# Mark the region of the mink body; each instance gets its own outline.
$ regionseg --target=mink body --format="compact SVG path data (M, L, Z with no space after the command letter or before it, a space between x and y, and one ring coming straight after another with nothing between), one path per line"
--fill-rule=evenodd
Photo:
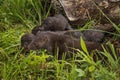
M58 31L71 30L72 29L68 22L64 16L60 14L58 14L52 17L48 17L44 20L43 20L42 24L37 26L33 28L32 33L35 34L39 31L43 30L46 31ZM42 28L42 29L41 30L41 28Z
M58 55L60 60L62 57L63 53L66 53L66 57L68 58L72 56L71 55L69 52L71 52L73 54L72 52L76 52L75 49L78 49L83 50L81 49L80 40L75 38L74 38L67 35L57 34L59 33L53 32L48 31L46 32L41 32L37 33L37 34L30 44L29 43L28 50L34 50L43 49L47 49L47 51L49 51L52 55L56 55L57 51L56 53L57 49L59 51ZM99 43L92 42L88 42L86 41L85 43L89 52L91 52L91 51L96 49L101 50L102 50L101 44Z

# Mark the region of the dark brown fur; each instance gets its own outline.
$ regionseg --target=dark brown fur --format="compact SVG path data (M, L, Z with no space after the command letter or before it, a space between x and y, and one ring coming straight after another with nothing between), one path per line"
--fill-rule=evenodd
M81 36L85 41L86 39L82 32L78 30L68 30L63 32L65 33L63 34L71 36L75 38L80 39Z
M87 30L83 32L84 37L85 35L86 41L97 42L102 42L104 38L104 33L99 31L96 30L98 29L95 29L91 30Z
M61 31L68 30L72 29L69 24L68 22L63 15L59 14L52 17L49 17L44 20L41 25L37 26L34 28L33 27L32 33L35 34L39 31L43 30L46 31ZM40 29L43 28L45 29Z
M56 15L52 17L49 17L44 20L42 24L42 27L43 25L45 30L54 31L62 31L71 29L69 24L68 23L68 22L63 15L59 14Z
M31 43L35 36L31 33L28 33L24 34L21 38L21 48L25 48L23 49L27 50L29 44Z
M58 48L59 52L59 59L61 59L63 53L68 52L68 51L72 52L75 50L71 48L76 48L81 50L80 41L79 39L76 39L67 35L58 34L55 32L51 32L47 31L49 32L41 32L36 35L36 36L29 45L28 48L28 50L35 50L42 49L46 49L54 55L56 54L56 51ZM88 51L92 52L91 51L96 49L101 50L102 50L101 44L100 43L90 42L85 42L88 50ZM71 56L67 53L67 55L65 56L69 57Z

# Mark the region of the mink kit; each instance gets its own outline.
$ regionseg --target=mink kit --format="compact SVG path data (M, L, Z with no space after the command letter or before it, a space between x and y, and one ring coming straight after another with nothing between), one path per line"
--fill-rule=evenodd
M49 17L44 20L43 21L41 25L37 25L37 26L33 28L32 33L35 34L39 31L44 31L42 30L47 31L60 31L71 30L72 29L68 22L63 15L59 14L56 15L52 17Z
M63 54L63 53L74 52L76 51L72 48L74 48L82 50L80 44L80 40L75 38L71 38L70 36L61 34L56 34L56 32L53 32L47 31L45 32L39 32L28 46L28 50L32 50L45 49L51 53L51 55L55 55L57 54L56 51L57 50L59 51L58 56L59 54L59 59L61 59ZM99 43L91 42L87 42L87 41L85 42L88 50L90 52L95 49L102 50L101 44ZM67 54L66 56L67 58L71 57L72 54Z

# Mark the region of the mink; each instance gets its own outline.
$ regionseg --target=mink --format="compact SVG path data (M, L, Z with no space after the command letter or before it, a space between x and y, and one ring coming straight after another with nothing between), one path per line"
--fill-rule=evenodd
M42 24L37 26L33 28L32 33L35 34L39 31L43 30L46 31L61 31L68 30L72 30L71 26L70 25L64 16L60 14L58 14L52 17L48 17L44 20L43 20ZM44 29L41 29L42 28Z
M94 29L92 30L85 30L83 33L83 34L86 39L86 41L97 42L103 42L104 37L104 33L99 31L96 30L98 29Z
M74 54L70 54L67 52L76 52L75 48L76 49L78 49L82 50L80 43L80 39L78 39L71 37L67 35L57 34L56 32L52 32L48 31L46 32L41 32L37 33L37 34L32 41L28 46L28 50L32 50L45 49L53 55L56 55L57 52L56 52L58 49L58 55L59 59L61 59L64 52L65 54L66 52L66 57L68 58L72 56ZM89 42L85 41L85 43L89 52L91 52L91 51L96 49L101 50L102 50L101 44L99 43L93 42Z
M55 15L56 16L46 18L43 22L42 25L44 28L44 30L55 31L59 31L70 30L71 28L69 24L68 23L68 22L63 15L59 14Z

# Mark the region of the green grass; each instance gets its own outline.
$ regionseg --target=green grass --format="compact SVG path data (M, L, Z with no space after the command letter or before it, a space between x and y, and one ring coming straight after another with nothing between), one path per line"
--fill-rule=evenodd
M31 31L31 30L36 24L40 24L42 20L46 17L50 15L51 4L48 4L50 0L46 0L46 1L45 5L41 4L44 2L41 0L0 0L0 27L0 80L87 80L85 79L92 80L120 80L120 67L119 69L120 60L114 50L114 46L113 45L109 43L109 45L112 51L112 57L110 54L103 46L104 52L100 52L96 51L90 54L87 50L86 46L83 41L81 37L80 42L83 47L82 48L83 51L76 49L77 53L78 54L74 57L68 60L64 60L64 56L62 60L58 60L57 57L52 56L47 54L48 53L44 50L39 50L36 55L36 51L31 51L28 55L24 55L22 51L22 49L20 49L20 40L22 35ZM80 30L85 29L92 25L93 21L90 21ZM105 58L99 60L99 59L94 60L93 56L101 56ZM47 5L48 6L50 7L48 9ZM51 58L50 59L50 60L47 59Z
M1 30L4 29L5 29L9 28L10 24L12 28L13 24L18 23L18 24L22 24L29 28L33 28L31 27L35 24L41 24L41 21L48 16L50 12L51 4L47 4L51 1L48 0L44 2L44 0L3 0L3 2L0 7L0 15L2 27ZM7 27L4 26L8 25L7 26ZM4 23L6 24L3 24Z

